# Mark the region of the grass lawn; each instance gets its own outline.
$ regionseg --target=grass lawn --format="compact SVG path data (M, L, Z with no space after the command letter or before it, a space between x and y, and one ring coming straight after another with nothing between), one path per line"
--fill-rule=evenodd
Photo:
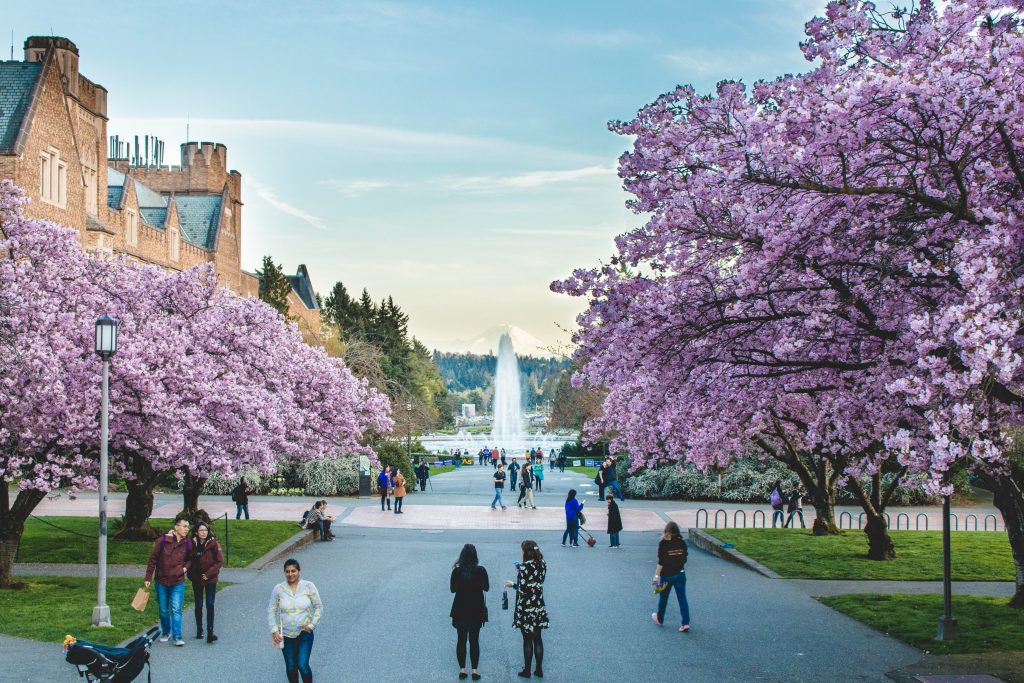
M954 641L935 641L938 618L943 614L943 597L939 595L907 595L849 594L817 598L824 604L920 649L936 654L958 654L1017 651L1024 650L1024 641L1020 638L1024 630L1024 610L1007 607L1008 598L953 596L953 614L959 625L959 639Z
M890 531L897 555L894 561L875 561L867 559L867 539L862 531L848 531L840 536L815 537L807 530L781 529L707 529L708 533L787 578L875 580L942 580L942 558L941 531ZM953 532L951 539L952 576L954 580L993 581L1014 581L1014 567L1006 532Z
M113 628L94 628L91 624L92 609L96 602L96 579L84 577L24 577L17 579L25 584L26 588L18 590L0 590L0 631L8 635L48 642L63 642L65 635L70 634L79 639L110 645L114 645L142 632L160 620L155 590L151 590L146 611L141 613L131 609L130 604L137 590L142 586L141 579L108 578L107 597ZM184 634L193 636L194 620L183 620ZM186 583L185 606L192 604L192 589Z
M430 466L430 475L434 476L456 470L454 465L446 465L444 466Z
M568 466L564 469L568 470L586 475L588 479L593 480L597 476L598 468L594 467L576 466Z
M31 517L26 523L17 561L28 563L51 563L94 564L97 560L97 546L95 538L98 523L94 518L72 517L45 517L45 521ZM299 531L294 521L231 520L229 524L227 567L244 567ZM108 563L113 564L146 564L153 544L148 541L118 541L111 534L108 544ZM214 531L224 549L225 545L224 520L214 522ZM152 519L151 523L159 530L165 531L172 526L172 519ZM68 532L83 534L84 538Z

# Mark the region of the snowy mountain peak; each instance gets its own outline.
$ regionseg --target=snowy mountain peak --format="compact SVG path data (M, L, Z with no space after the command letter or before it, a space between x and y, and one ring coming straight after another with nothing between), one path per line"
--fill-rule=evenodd
M529 356L550 357L554 355L547 344L523 329L511 324L504 324L492 327L470 340L458 340L443 344L440 350L451 352L468 353L485 355L497 353L500 337L504 334L508 334L512 341L515 352L520 356Z

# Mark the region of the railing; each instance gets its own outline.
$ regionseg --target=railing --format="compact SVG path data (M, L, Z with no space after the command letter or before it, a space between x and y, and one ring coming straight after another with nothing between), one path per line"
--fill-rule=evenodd
M911 513L903 512L896 513L896 525L892 527L892 518L887 511L883 515L888 529L926 531L930 530L928 513L918 511L912 519ZM729 510L722 508L699 508L696 512L694 527L699 528L730 529ZM744 509L732 509L731 528L767 528L767 516L764 510L755 509L748 519L748 510ZM1000 531L1000 525L996 515L988 513L980 520L975 513L968 513L963 520L963 531ZM838 528L843 529L864 529L865 512L858 513L855 528L853 514L849 511L841 511L838 517ZM956 513L950 513L953 530L961 530L960 519ZM973 519L973 527L969 524Z

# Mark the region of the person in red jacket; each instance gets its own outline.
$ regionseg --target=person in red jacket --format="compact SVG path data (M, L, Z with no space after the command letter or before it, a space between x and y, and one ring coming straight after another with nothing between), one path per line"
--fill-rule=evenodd
M144 581L146 588L155 578L157 598L159 605L161 631L160 642L166 642L173 636L175 645L181 647L185 644L182 638L182 605L184 598L184 582L191 562L192 542L188 537L190 524L187 517L180 515L175 519L173 529L157 539L154 543L148 563Z
M219 572L224 563L224 556L217 540L206 522L200 521L195 527L189 575L193 589L197 632L196 639L204 638L203 621L204 601L206 610L206 638L208 643L213 643L218 639L214 632L215 601Z

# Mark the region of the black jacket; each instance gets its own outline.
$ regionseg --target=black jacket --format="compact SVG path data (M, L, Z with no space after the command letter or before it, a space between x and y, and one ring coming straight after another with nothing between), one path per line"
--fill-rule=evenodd
M482 623L488 621L488 614L483 593L489 590L489 580L485 567L479 566L464 568L456 566L452 572L450 582L451 592L455 594L452 605L450 615L453 621L478 622Z
M608 520L607 533L614 533L621 532L623 528L620 512L618 506L613 499L608 506Z

